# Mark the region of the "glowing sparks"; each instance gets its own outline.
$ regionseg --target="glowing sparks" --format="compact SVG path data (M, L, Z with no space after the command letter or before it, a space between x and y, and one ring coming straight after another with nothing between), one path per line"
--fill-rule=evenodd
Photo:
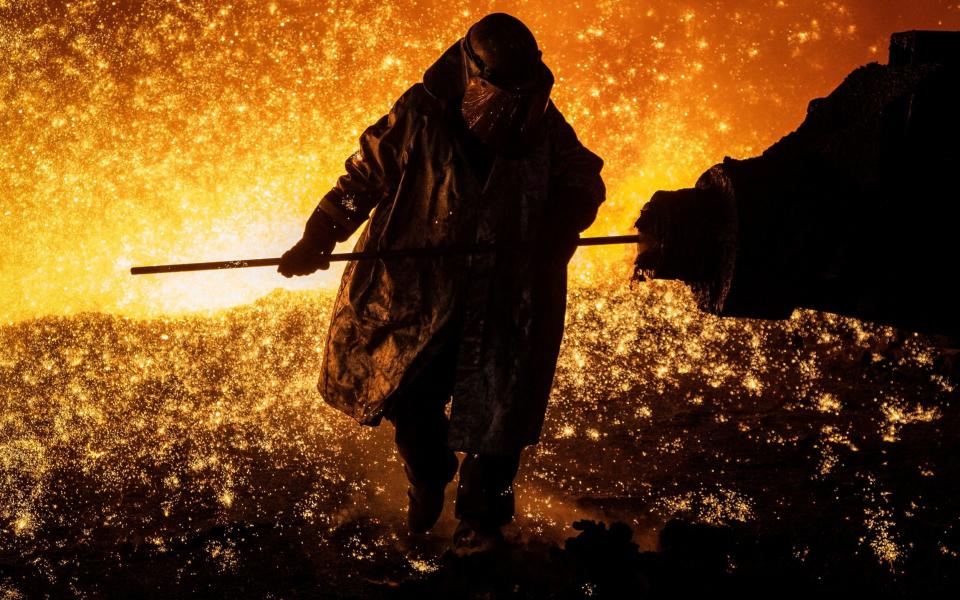
M840 401L832 393L824 393L817 399L816 406L819 411L826 413L831 413L836 414L840 411L841 407Z
M13 531L17 534L25 534L30 532L34 524L32 516L28 513L24 513L17 516L13 522Z
M216 518L258 520L282 497L294 526L318 528L328 535L364 517L402 520L405 496L389 427L363 428L324 404L314 389L331 298L281 293L249 306L211 317L182 317L143 321L97 315L30 321L0 329L0 376L10 383L2 413L5 436L0 442L0 505L17 540L28 540L70 506L54 508L50 499L61 493L53 473L78 472L116 506L124 496L147 498L153 514L141 538L164 541L175 531L193 527L188 519L207 509ZM850 453L897 428L936 426L939 412L907 400L872 403L848 389L839 403L832 374L848 370L845 356L788 345L798 334L859 355L865 348L882 348L891 330L844 319L805 313L778 325L712 318L698 313L687 291L670 283L631 288L607 287L571 290L567 330L543 437L518 480L523 527L556 533L584 514L572 499L588 496L637 498L644 506L659 506L661 513L715 523L769 518L756 495L777 493L703 484L702 464L720 472L736 471L738 458L727 455L719 441L734 439L753 455L764 457L768 448L800 449L811 436L809 479L822 482L847 472ZM922 338L910 338L900 351L897 369L907 383L887 382L877 388L890 395L938 398L949 393ZM877 534L863 542L888 557L909 551L895 535L894 513L875 521ZM121 533L129 515L114 508L70 512L79 523ZM363 538L350 547L360 561L380 555L381 538ZM813 398L777 421L768 420L789 398ZM213 563L230 569L230 548L210 545ZM915 469L921 478L941 478L940 467L926 459ZM689 478L683 490L671 491L679 475ZM755 478L756 466L742 465ZM748 393L751 377L758 391Z
M662 501L663 510L668 514L676 514L693 513L697 519L706 523L719 525L737 521L744 522L753 518L753 504L752 500L732 490L722 489L716 493L702 492L689 492L679 496L666 497Z
M306 216L340 173L360 131L375 120L483 10L482 5L451 12L442 4L429 5L403 0L342 10L322 3L313 10L294 10L284 2L237 1L228 5L160 0L116 12L94 0L78 0L62 11L53 3L29 0L0 22L0 52L8 69L0 84L0 121L8 135L0 136L0 183L4 286L1 318L13 319L98 309L140 316L222 308L250 301L274 289L334 288L340 269L290 282L269 269L133 278L126 273L131 265L280 254L299 237ZM699 3L672 6L667 3L574 5L565 19L547 1L530 0L510 9L532 26L558 79L553 96L588 146L607 159L604 173L610 198L592 232L627 233L641 205L655 190L689 185L698 174L725 155L741 156L772 143L798 123L810 98L827 92L847 72L883 49L874 42L902 25L889 18L857 22L857 16L878 10L867 0L802 8L784 3L760 20L750 13ZM577 253L571 280L587 284L628 274L629 249L591 249Z
M431 573L436 571L440 568L434 561L412 558L408 560L411 567L416 571L420 573Z
M59 13L54 2L19 2L14 17L0 21L0 54L7 68L0 77L0 175L3 295L0 336L0 511L5 555L37 550L32 538L68 527L77 540L123 539L141 525L140 541L162 551L204 519L258 522L286 503L283 519L323 540L365 518L392 525L403 520L404 490L388 427L363 429L322 403L314 390L337 269L291 283L266 270L131 279L125 270L135 264L280 254L300 235L304 220L355 150L356 139L486 7L449 11L448 5L390 1L342 12L332 5L294 12L286 2L237 1L228 6L188 2L132 3L128 12L114 13L93 0L78 0ZM568 326L543 440L518 482L525 528L547 535L590 513L576 502L582 498L632 498L642 507L711 524L773 519L778 490L741 490L703 480L756 480L757 464L724 451L712 438L735 441L746 456L774 451L810 453L798 476L819 484L849 472L850 456L873 443L898 444L913 431L935 431L943 415L934 402L955 392L956 382L935 371L936 353L923 339L909 339L889 381L877 382L874 402L842 387L852 367L836 349L873 353L880 364L889 331L840 318L803 313L779 325L715 319L697 312L686 289L660 281L626 290L632 248L582 250L572 262ZM827 93L852 68L883 53L887 33L919 23L875 14L875 2L814 5L780 1L764 16L701 3L677 8L664 3L590 3L557 11L554 3L522 2L515 12L532 26L558 79L553 97L586 144L604 157L608 200L590 234L626 233L646 199L657 189L685 187L723 155L745 156L767 146L799 123L810 98ZM856 520L868 531L862 540L884 564L895 564L911 553L890 503L874 479L850 485ZM345 555L372 561L394 542L385 536L344 536ZM226 540L201 546L218 569L236 569L238 551ZM169 313L226 308L262 297L256 304L189 318ZM925 481L944 476L939 464L910 466ZM429 574L437 565L411 557L411 570ZM786 350L795 334L810 342L809 349ZM263 295L277 287L322 292ZM773 418L792 403L789 421ZM146 500L132 512L130 498Z
M914 423L929 423L941 418L941 413L938 407L924 407L918 404L911 407L900 401L894 401L883 404L883 409L887 423L885 432L883 437L884 441L891 442L898 441L901 427Z

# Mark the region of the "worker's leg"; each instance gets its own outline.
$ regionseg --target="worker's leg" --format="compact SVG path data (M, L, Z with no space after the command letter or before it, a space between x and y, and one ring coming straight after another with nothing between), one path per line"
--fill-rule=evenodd
M456 516L465 526L495 531L512 520L515 508L514 504L513 481L518 472L520 460L520 449L514 454L504 456L469 454L465 457L460 470L460 479L457 493Z
M454 365L447 355L441 355L429 365L394 398L389 412L384 416L395 425L395 439L410 485L409 490L408 524L411 531L419 533L429 530L437 521L442 511L446 484L453 479L458 467L457 457L447 444L449 421L444 410L451 394Z
M431 389L430 385L419 385L413 387L401 398L388 418L395 427L395 441L409 480L415 486L444 485L453 479L457 469L458 463L455 453L447 447L447 434L450 425L445 413L446 397L443 390Z

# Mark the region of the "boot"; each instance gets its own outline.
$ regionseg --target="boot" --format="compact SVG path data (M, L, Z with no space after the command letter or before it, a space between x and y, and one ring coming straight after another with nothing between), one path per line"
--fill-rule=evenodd
M500 527L492 525L463 520L458 525L454 533L452 550L454 554L461 557L476 553L495 551L505 545L505 540Z
M446 484L433 484L431 485L412 485L407 489L408 501L408 528L413 533L420 534L429 531L438 521L443 509Z

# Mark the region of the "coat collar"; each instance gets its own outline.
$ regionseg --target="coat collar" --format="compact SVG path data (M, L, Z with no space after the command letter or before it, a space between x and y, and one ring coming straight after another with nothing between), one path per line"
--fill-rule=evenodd
M436 99L445 101L463 96L465 89L465 73L464 60L461 47L462 37L446 50L425 72L423 78L424 87L428 93Z

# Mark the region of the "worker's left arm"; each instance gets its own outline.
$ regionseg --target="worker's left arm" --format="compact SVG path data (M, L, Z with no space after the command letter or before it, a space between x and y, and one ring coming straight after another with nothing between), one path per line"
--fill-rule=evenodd
M373 208L392 194L400 178L406 153L406 146L410 139L410 131L416 116L412 108L418 96L424 94L422 87L414 86L399 98L389 113L364 131L359 140L359 150L345 161L345 173L339 177L335 185L319 203L312 217L319 214L332 220L337 225L340 241L345 240L367 219ZM309 232L311 223L306 225Z
M335 185L320 201L307 221L302 239L283 256L278 270L286 276L308 274L318 269L326 269L330 264L325 258L333 249L336 243L345 241L359 228L376 206L393 192L400 177L405 156L405 148L414 118L411 108L422 91L416 85L400 97L389 112L364 131L359 140L359 149L345 161L345 173L339 177Z
M605 186L600 174L604 161L581 144L572 128L551 102L548 108L548 114L551 125L551 157L549 202L547 207L546 222L549 230L564 244L569 244L568 252L572 254L580 233L589 227L596 218L599 207L605 199Z

